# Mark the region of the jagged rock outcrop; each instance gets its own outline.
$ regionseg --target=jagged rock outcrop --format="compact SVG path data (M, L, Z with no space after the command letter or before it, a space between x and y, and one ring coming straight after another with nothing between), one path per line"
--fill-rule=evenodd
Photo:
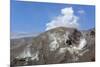
M18 66L31 65L50 64L65 63L80 62L84 62L95 61L95 30L93 29L85 31L80 31L76 29L72 28L58 27L59 28L52 29L40 34L39 36L30 38L29 39L25 38L20 39L16 40L12 39L11 42L11 66Z

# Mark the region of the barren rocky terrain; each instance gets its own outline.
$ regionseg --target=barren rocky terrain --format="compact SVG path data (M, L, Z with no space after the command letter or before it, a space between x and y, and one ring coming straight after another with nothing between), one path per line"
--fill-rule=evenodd
M59 28L55 28L42 33L39 35L35 37L28 37L16 39L11 39L11 46L10 50L11 54L10 58L11 62L11 66L19 66L36 65L53 64L63 63L67 63L82 62L90 62L95 61L95 29L93 28L94 29L85 30L83 31L72 28L58 27Z

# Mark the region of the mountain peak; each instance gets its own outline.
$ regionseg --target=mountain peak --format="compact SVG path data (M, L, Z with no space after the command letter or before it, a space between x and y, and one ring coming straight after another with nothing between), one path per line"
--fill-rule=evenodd
M94 36L95 34L94 32L96 31L90 32L93 30L84 31L84 33L74 28L58 27L53 29L52 29L44 32L37 36L30 39L29 37L27 40L27 38L11 40L11 65L17 65L15 66L24 65L30 65L43 64L62 63L66 62L67 63L72 62L76 62L80 61L82 62L95 60L94 55L95 57L95 50L94 46L95 44L95 40ZM28 55L30 52L30 56L28 57L27 53ZM24 54L25 56L22 55ZM92 36L91 34L92 32ZM85 33L87 34L84 34ZM24 61L21 61L22 60ZM15 62L17 63L14 63Z

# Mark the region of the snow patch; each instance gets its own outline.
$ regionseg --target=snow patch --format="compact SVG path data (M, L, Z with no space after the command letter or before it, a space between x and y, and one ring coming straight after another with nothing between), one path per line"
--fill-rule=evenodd
M84 48L87 43L85 38L81 38L83 39L80 39L80 43L78 47L78 49L80 49Z
M31 60L35 60L35 58L38 62L39 59L38 54L39 56L39 51L37 51L37 52L33 54Z
M78 54L79 52L80 51L84 48L87 42L86 42L85 38L84 38L80 39L80 41L79 46L75 46L67 47L68 50L71 54L76 53Z
M60 44L61 43L66 41L66 39L68 39L69 32L67 32L63 35L59 35L58 33L50 33L48 34L49 38L49 40L52 42L49 44L50 50L50 51L54 51L59 48ZM62 49L61 50L62 52Z
M24 48L24 50L19 56L15 57L19 59L26 58L26 61L30 60L27 58L31 58L31 60L35 60L35 58L38 62L39 59L38 54L39 56L39 51L37 51L32 54L30 50L30 49L29 45L30 46L29 44L25 50Z
M55 33L50 34L49 32L49 38L51 42L49 45L50 51L55 51L58 47L59 49L59 43L57 41L58 37L57 39L57 34Z
M60 48L59 51L60 55L62 53L65 53L67 49L66 47L62 47L64 48Z
M49 48L50 46L50 51L55 51L58 47L59 49L59 45L57 41L55 39L54 41L50 43Z
M25 49L24 50L20 55L15 58L17 58L21 59L22 58L31 57L32 56L30 52L30 48L28 47Z
M88 51L90 50L87 49L83 51L83 49L87 43L85 38L81 38L80 41L79 46L75 46L67 47L67 49L70 53L71 54L72 54L73 59L71 60L76 61L80 58L77 56L84 56L82 55Z

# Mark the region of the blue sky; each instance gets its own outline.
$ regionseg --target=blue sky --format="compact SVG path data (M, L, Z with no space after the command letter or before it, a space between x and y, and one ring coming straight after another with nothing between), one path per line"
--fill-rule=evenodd
M95 6L83 5L79 5L65 4L49 3L32 2L24 2L11 0L11 32L18 33L22 32L29 33L37 33L44 32L46 28L46 24L50 22L56 17L61 15L61 10L65 8L70 7L73 9L74 13L74 15L78 17L79 18L77 22L79 25L79 29L81 30L85 30L95 27Z

